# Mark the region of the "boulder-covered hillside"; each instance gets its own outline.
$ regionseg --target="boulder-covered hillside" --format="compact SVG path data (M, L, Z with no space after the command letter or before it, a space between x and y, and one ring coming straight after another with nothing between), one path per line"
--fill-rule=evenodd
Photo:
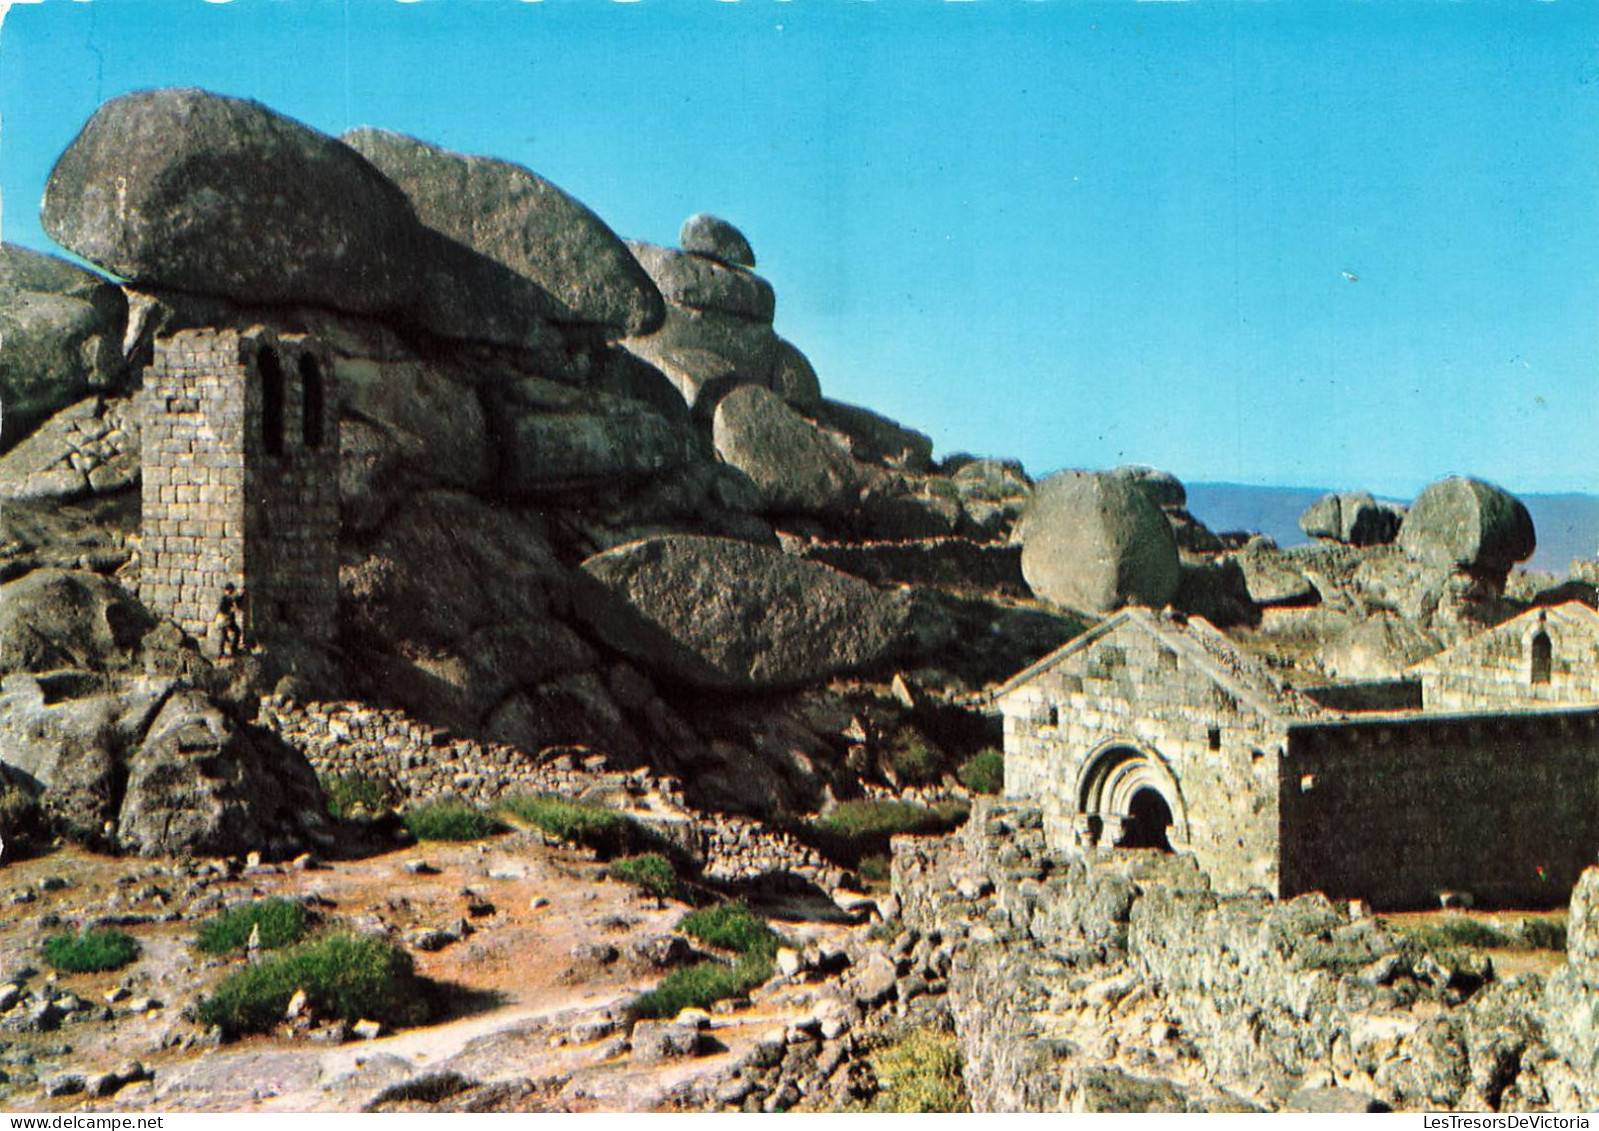
M580 747L682 778L695 805L772 816L812 813L864 791L958 791L956 767L998 737L982 710L985 690L1122 604L1175 605L1248 637L1296 681L1389 676L1479 623L1495 621L1539 598L1540 585L1509 574L1535 545L1525 507L1491 484L1453 478L1430 487L1404 515L1356 492L1328 497L1304 516L1315 547L1284 552L1257 536L1212 532L1186 510L1183 484L1149 467L1065 471L1036 484L1016 461L937 453L923 432L828 395L827 378L774 329L778 288L757 272L759 235L704 213L685 219L675 248L625 239L590 209L530 169L373 128L332 138L256 103L180 88L130 94L105 103L55 164L41 207L45 231L101 274L17 245L0 248L0 757L11 785L41 793L57 819L81 837L144 853L291 851L326 834L316 779L304 757L257 723L260 697L363 701L472 739L540 755ZM158 341L185 329L258 327L317 337L330 351L338 409L339 607L330 642L292 640L225 661L139 601L142 378Z

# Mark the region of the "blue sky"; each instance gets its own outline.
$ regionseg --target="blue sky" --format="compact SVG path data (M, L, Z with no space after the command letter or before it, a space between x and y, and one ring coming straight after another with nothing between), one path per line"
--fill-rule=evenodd
M778 328L813 359L829 396L869 406L931 433L940 450L1015 456L1033 471L1147 462L1196 480L1370 488L1403 497L1442 474L1475 473L1520 491L1599 490L1599 6L1572 0L1071 2L1067 0L418 0L50 0L11 8L0 31L0 185L5 239L48 250L36 209L51 163L102 100L135 88L186 84L254 98L331 133L366 123L525 163L585 201L623 235L672 244L683 216L707 209L743 228L778 293Z

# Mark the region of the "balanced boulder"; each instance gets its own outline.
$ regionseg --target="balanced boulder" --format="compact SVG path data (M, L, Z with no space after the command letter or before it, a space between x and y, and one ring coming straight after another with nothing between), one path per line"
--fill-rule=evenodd
M1146 491L1125 476L1067 470L1040 482L1023 515L1022 571L1036 595L1070 608L1101 614L1129 604L1163 607L1174 597L1180 580L1179 554L1169 523Z
M885 661L906 645L912 632L912 607L902 595L882 592L856 577L767 548L733 540L694 536L665 536L629 543L586 560L582 568L624 599L649 625L679 645L689 663L679 669L660 671L664 677L729 689L751 690L794 686Z
M728 221L707 213L698 213L686 219L680 229L679 242L684 251L707 257L731 266L753 268L756 264L755 255L746 237Z
M120 289L108 281L63 260L9 244L0 245L0 332L5 346L0 351L0 452L8 449L50 415L83 397L90 389L112 386L122 370L121 344L126 320L126 305Z
M1511 566L1530 557L1537 546L1533 522L1524 504L1503 489L1479 480L1454 476L1429 485L1414 502L1405 517L1399 533L1398 543L1406 553L1428 564L1448 568L1462 568L1490 573L1507 573Z
M687 308L722 312L770 324L775 312L775 293L770 283L746 269L727 266L711 258L637 241L629 241L627 247L668 301Z
M779 514L837 514L851 510L870 481L870 469L858 463L768 389L746 385L727 393L715 410L712 432L717 451L726 462L746 474L761 492L763 511Z
M416 297L420 228L402 191L349 147L258 103L190 89L161 89L127 94L103 103L57 162L48 181L42 207L42 227L57 243L126 280L260 304L306 303L369 314L399 313Z
M601 325L618 334L648 333L659 325L663 315L662 297L614 232L591 210L550 182L521 166L502 160L458 154L392 131L366 128L346 132L342 139L404 190L421 222L543 288L566 307L569 320Z
M1370 494L1363 492L1344 492L1325 495L1304 511L1299 518L1300 529L1309 537L1356 546L1378 545L1392 542L1398 533L1404 515L1400 510L1390 505L1377 502Z

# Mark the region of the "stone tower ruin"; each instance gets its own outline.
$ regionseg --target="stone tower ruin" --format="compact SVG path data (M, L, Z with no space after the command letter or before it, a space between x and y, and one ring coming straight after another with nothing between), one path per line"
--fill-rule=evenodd
M190 330L159 340L145 375L142 438L142 553L140 597L155 614L169 617L203 643L210 632L225 585L232 583L244 596L245 642L269 644L274 637L326 640L332 636L337 601L338 437L333 370L327 348L308 336L281 334L259 326L246 330Z

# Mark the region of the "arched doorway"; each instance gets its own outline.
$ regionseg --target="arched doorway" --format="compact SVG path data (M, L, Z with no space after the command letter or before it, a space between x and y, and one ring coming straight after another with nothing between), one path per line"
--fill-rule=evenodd
M1157 754L1131 745L1115 744L1105 747L1087 760L1078 784L1078 839L1087 846L1155 849L1170 852L1188 843L1186 809L1175 779Z

